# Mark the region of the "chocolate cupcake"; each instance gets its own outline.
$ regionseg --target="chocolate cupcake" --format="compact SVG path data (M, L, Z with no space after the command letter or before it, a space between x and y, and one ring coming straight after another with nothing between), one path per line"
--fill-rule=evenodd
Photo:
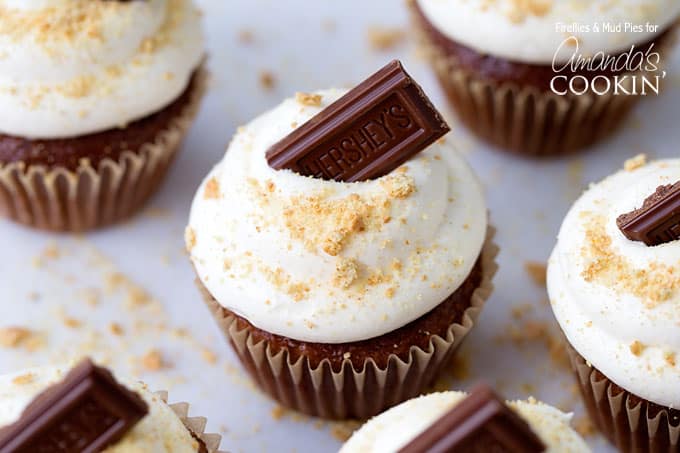
M466 402L469 397L466 393L449 391L418 397L403 403L370 420L352 435L341 449L339 453L386 453L426 451L477 451L481 452L530 451L544 451L550 453L586 453L590 451L586 443L569 425L571 416L552 407L534 400L506 402L508 407L531 431L543 444L543 449L529 449L528 439L510 439L518 446L509 449L506 445L490 444L488 438L484 438L483 446L464 444L469 448L436 449L432 450L413 448L413 442L442 418ZM501 441L517 435L520 430L508 423L507 416L503 416L503 424L494 423L494 428L489 430L493 434L500 435ZM484 409L466 420L467 426L458 427L474 440L481 439L473 434L474 425L489 415L490 405L486 404ZM501 434L503 425L512 428L508 437ZM453 437L465 437L457 432ZM451 434L453 430L450 426L446 431Z
M472 327L492 287L496 251L480 184L464 161L443 138L383 177L351 183L304 176L287 169L273 170L265 156L268 149L304 124L317 125L320 120L309 121L343 96L345 91L331 90L310 94L298 94L239 130L222 161L208 175L196 193L186 234L187 246L207 304L244 365L261 388L284 405L305 413L329 418L368 417L421 392L432 381ZM392 128L412 122L411 113L395 107L396 117L388 119L389 105L378 118L365 129L374 136L368 140L360 133L353 138L364 147L399 136Z
M593 420L607 437L623 452L667 452L680 450L680 364L676 363L680 348L679 326L680 318L680 160L676 159L645 164L642 158L628 161L626 169L592 186L574 205L564 221L548 267L548 288L554 313L571 346L571 358L585 402Z
M656 95L662 88L664 51L672 42L674 24L680 15L680 3L674 0L649 0L644 2L625 0L606 2L576 2L559 0L474 2L459 0L409 0L415 25L425 52L460 119L479 137L505 150L528 156L554 156L589 146L616 130L636 100L643 95Z
M2 6L0 17L0 75L0 214L18 222L41 229L64 231L80 231L100 227L123 220L138 211L160 185L196 113L204 89L205 79L201 66L204 54L199 12L189 0L127 1L27 1Z
M188 417L188 403L167 404L167 392L152 392L142 383L125 380L119 382L107 369L94 365L90 360L84 360L71 369L52 367L35 368L0 376L0 448L4 451L81 451L129 452L133 451L163 453L212 453L217 451L221 436L204 433L206 421L204 417Z

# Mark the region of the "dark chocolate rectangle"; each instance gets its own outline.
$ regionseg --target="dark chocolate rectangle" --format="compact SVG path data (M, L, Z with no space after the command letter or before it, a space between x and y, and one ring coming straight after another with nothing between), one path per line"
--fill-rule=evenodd
M140 420L149 411L146 403L136 394L119 385L107 370L95 366L91 361L86 360L73 369L62 382L49 388L30 403L17 422L0 430L0 453L49 453L80 452L87 453L100 451L112 443L118 440Z
M300 174L330 180L350 182L374 179L389 173L449 131L449 127L417 84L405 71L399 61L393 61L269 149L266 156L271 167L277 169L288 168Z
M661 186L645 202L642 208L620 217L617 222L624 235L631 240L644 242L647 246L654 246L680 239L680 181L673 185Z

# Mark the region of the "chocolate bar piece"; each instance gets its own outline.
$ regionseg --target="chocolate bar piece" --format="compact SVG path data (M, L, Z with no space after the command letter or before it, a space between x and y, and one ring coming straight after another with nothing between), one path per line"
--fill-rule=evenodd
M470 395L437 421L429 428L400 450L400 453L478 453L483 452L506 453L539 453L545 451L546 447L525 421L505 405L503 401L487 385L478 385Z
M290 169L302 175L337 181L353 182L374 179L387 174L451 130L419 86L405 71L400 62L395 60L367 79L268 150L266 154L269 165L276 169Z
M674 184L670 185L659 186L655 192L645 200L641 208L620 216L617 220L618 227L627 238L633 241L640 241L649 246L654 246L680 239L680 180Z
M63 381L49 388L34 399L26 408L18 421L13 424L0 429L0 453L32 453L97 452L117 441L148 413L148 406L141 397L119 384L108 370L95 365L87 358L67 374Z

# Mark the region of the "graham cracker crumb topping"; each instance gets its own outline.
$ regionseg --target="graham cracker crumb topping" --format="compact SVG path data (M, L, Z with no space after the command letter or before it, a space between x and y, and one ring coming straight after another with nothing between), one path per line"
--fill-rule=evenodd
M611 237L606 233L604 217L583 212L582 216L591 217L586 225L585 237L587 241L581 251L581 255L585 260L585 268L582 273L584 280L588 282L601 284L618 292L631 294L641 299L647 308L653 308L671 299L680 289L680 274L675 268L662 263L653 262L646 268L636 268L630 261L613 250Z
M644 349L644 345L640 342L636 340L630 344L629 348L632 354L639 357Z
M646 165L647 161L647 154L638 154L638 155L625 161L624 166L625 171L632 171L642 167Z
M553 0L511 0L509 9L506 14L509 20L514 23L522 23L530 16L542 17L546 15L551 11L553 4Z
M316 107L321 106L322 96L318 94L311 94L307 93L297 92L295 96L296 101L301 104L307 106L312 106Z
M219 199L220 195L220 186L218 180L212 176L207 182L205 186L204 195L204 199Z
M359 269L358 263L354 259L340 258L336 264L336 270L333 279L333 286L344 288L349 288L358 277Z

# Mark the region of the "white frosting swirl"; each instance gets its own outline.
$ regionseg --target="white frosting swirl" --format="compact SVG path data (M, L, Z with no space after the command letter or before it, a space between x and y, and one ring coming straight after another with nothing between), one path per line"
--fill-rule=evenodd
M122 384L142 397L149 406L149 413L117 442L103 451L107 453L150 452L165 453L194 453L198 451L198 443L171 408L156 395L149 391L145 384L115 378ZM9 425L17 421L27 406L41 393L51 386L61 381L69 373L69 368L46 367L35 368L9 374L0 375L0 427Z
M345 91L331 90L318 93L323 97L319 106L306 106L291 98L238 131L222 161L209 173L193 200L187 236L191 258L201 280L220 304L264 330L298 340L331 343L351 342L376 337L401 327L431 310L459 287L469 274L479 255L486 235L487 215L481 187L471 170L451 146L441 141L434 144L391 174L372 181L356 183L342 183L301 176L289 170L276 171L267 164L265 153L267 149L341 96Z
M0 133L29 138L56 138L73 137L122 126L162 109L173 101L186 89L192 74L203 59L203 42L199 11L187 0L110 1L106 0L0 0Z
M680 180L680 159L655 162L631 171L622 171L591 187L574 205L564 220L548 269L548 288L554 312L569 341L581 355L614 382L631 393L666 407L680 409L680 259L680 240L653 247L625 238L616 225L616 217L641 206L643 202L658 186L670 184Z
M409 400L371 419L357 431L353 435L341 449L339 453L386 453L397 452L465 398L466 393L449 391L448 392L434 393ZM547 447L546 453L586 453L591 451L584 441L569 425L571 416L545 404L532 400L528 401L507 402L511 408L526 421Z
M566 0L534 0L523 2L512 0L477 1L463 0L416 0L426 17L440 31L451 39L474 49L478 52L515 61L534 64L551 64L556 52L567 37L574 36L578 37L580 53L584 55L592 55L600 51L611 54L628 50L630 46L647 42L671 25L680 15L680 3L676 0L616 0L607 2ZM564 45L559 60L564 61L570 56L574 49ZM621 25L621 30L604 31L603 24ZM643 26L641 31L635 31L625 28L626 23ZM590 27L588 31L574 29L573 24ZM647 28L647 23L658 26L656 30Z

